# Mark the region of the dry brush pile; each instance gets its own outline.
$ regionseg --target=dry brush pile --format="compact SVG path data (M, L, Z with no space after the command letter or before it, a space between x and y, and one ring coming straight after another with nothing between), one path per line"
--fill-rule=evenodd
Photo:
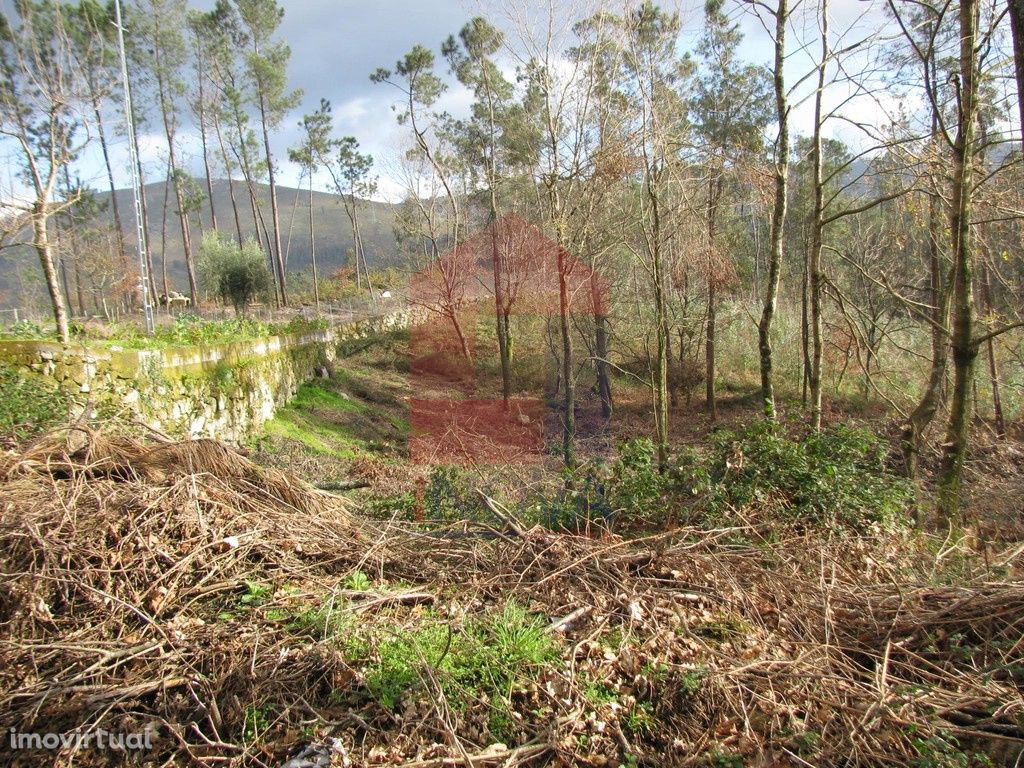
M90 434L75 450L56 437L1 460L0 476L0 728L19 732L153 729L154 749L145 756L60 749L46 756L0 748L0 761L86 765L145 759L157 765L355 765L928 765L1013 764L1024 742L1024 584L1012 577L1015 556L952 582L946 564L961 557L953 547L927 559L919 539L781 537L759 529L681 529L633 540L571 536L523 526L494 501L495 528L464 525L432 530L366 520L342 500L255 465L229 448L207 441L148 445Z

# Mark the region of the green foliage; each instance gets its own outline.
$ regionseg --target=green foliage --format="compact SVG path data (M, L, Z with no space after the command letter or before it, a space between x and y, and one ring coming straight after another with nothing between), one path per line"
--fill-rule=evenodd
M245 591L239 599L239 605L247 607L254 607L260 605L271 597L273 593L273 588L269 585L250 580L245 580Z
M666 477L658 473L654 460L655 446L650 439L640 439L627 442L620 446L619 455L612 468L610 487L611 504L616 511L621 511L632 515L645 513L651 504L661 496L666 488Z
M563 470L563 486L554 494L539 494L528 501L524 514L552 528L579 530L595 525L611 528L616 523L654 525L663 522L668 514L698 493L707 489L709 483L707 471L699 457L691 451L685 451L676 456L666 473L658 473L655 461L655 446L650 439L638 439L621 443L617 457L608 468L600 460L582 463L574 470Z
M990 758L980 753L969 754L962 750L958 741L953 735L944 730L926 737L919 735L911 731L911 744L916 754L914 765L918 768L983 768L994 765Z
M707 475L696 455L689 451L684 451L673 458L666 473L658 472L655 459L656 447L650 439L638 439L623 443L619 448L619 454L611 469L611 477L608 483L608 501L616 515L623 514L630 520L642 519L648 522L656 522L655 517L662 516L677 501L704 489L707 484Z
M459 467L438 465L432 469L429 481L424 492L425 513L428 518L434 520L453 521L477 518L480 513L481 503L471 487L469 475Z
M673 456L667 472L657 472L654 444L646 438L622 443L618 456L608 469L599 461L585 462L572 470L563 470L563 482L558 491L534 494L523 505L524 516L556 529L582 530L592 525L655 525L681 512L704 514L714 519L729 515L732 510L758 505L802 525L849 527L861 531L874 524L891 526L902 522L914 498L908 482L886 470L886 445L869 432L840 425L800 440L793 438L779 425L759 421L737 433L724 431L713 434L709 452L685 448Z
M258 741L260 737L270 726L270 719L272 712L269 707L259 707L251 705L246 708L244 715L243 730L243 739L246 744L252 744Z
M371 589L373 585L368 576L363 571L355 570L344 579L344 585L346 589L354 591L367 591Z
M271 287L271 279L264 253L254 240L247 240L241 248L228 236L215 231L209 231L204 234L200 251L199 267L203 282L226 304L231 304L237 314L243 314L249 303L257 298L268 295Z
M7 339L40 339L50 337L55 335L55 331L48 332L39 324L29 320L23 319L14 323L0 332L0 338Z
M510 601L501 611L486 618L473 621L463 628L455 628L432 617L408 631L384 639L377 647L377 659L366 671L366 684L371 696L384 706L390 708L397 706L404 694L427 678L426 667L430 667L447 700L458 709L485 695L498 710L507 709L513 689L532 677L543 665L557 658L558 651L542 620L529 614L520 605Z
M405 492L401 494L390 496L375 496L368 500L365 508L369 516L382 519L389 519L396 515L399 519L413 521L416 505L415 495L411 492Z
M563 469L561 487L553 494L541 492L530 498L524 509L525 516L553 529L575 531L586 530L591 526L610 527L613 516L613 511L607 497L603 467L598 463L583 463L575 469Z
M370 651L370 647L366 637L361 631L355 615L345 605L336 603L333 598L323 604L309 607L292 615L287 626L289 630L307 635L315 640L329 642L336 646L348 663L353 663L366 659Z
M634 706L627 711L622 720L624 728L632 735L650 735L654 732L655 720L653 710L653 705L649 702L637 702Z
M66 396L58 389L45 385L42 379L31 381L17 367L0 362L0 435L8 435L20 440L42 432L67 418L69 404Z
M709 512L718 513L755 504L768 504L787 518L805 523L848 526L860 531L873 524L891 525L900 521L912 501L912 490L905 481L887 471L884 463L886 451L880 440L868 432L840 425L811 436L802 442L791 438L781 426L768 422L756 422L738 434L723 431L714 437L714 452L709 469L711 484L705 501Z
M115 326L111 342L126 347L140 349L149 349L179 346L200 346L241 342L277 335L288 335L323 330L328 325L324 319L306 320L300 317L294 318L286 323L265 323L245 318L222 320L208 320L189 313L183 313L175 318L174 323L158 326L153 336L148 336L136 325Z
M589 679L584 683L583 690L584 696L591 705L598 707L609 704L614 703L618 701L618 692L610 685L604 681Z
M677 678L682 693L688 697L692 697L698 693L704 680L708 676L709 672L707 667L702 666L687 670L678 675Z

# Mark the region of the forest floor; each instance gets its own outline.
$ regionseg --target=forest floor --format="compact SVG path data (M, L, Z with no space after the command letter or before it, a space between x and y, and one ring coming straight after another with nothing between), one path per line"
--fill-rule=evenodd
M311 484L353 481L369 484L348 496L355 501L373 501L374 511L386 510L386 500L415 492L417 484L429 479L431 467L410 462L410 387L408 336L400 333L350 346L331 371L331 376L305 385L290 407L281 410L262 435L249 446L260 463L295 473ZM1024 419L1010 423L1006 439L997 439L990 424L978 422L966 468L965 502L983 538L1024 541ZM615 378L615 416L610 422L601 416L599 398L589 388L577 394L579 459L609 463L622 443L653 434L649 389L626 376ZM688 398L681 391L669 412L672 446L703 447L715 433L738 431L761 418L760 391L742 383L720 385L716 419L710 417L701 391ZM505 499L522 500L524 488L559 479L560 419L556 408L548 407L544 427L547 459L539 469L532 461L515 467L497 466L471 469L475 482L498 488ZM899 471L898 444L901 423L882 402L826 398L822 424L848 426L869 430L890 446L889 469ZM797 396L780 397L780 421L794 434L805 428L806 410ZM926 495L939 466L938 440L933 440L920 459ZM442 382L431 388L418 377L416 398L450 397ZM545 393L548 406L553 404L552 392Z
M676 484L660 485L641 455L619 449L620 442L650 433L644 391L619 388L615 432L583 426L582 468L568 493L552 461L478 469L422 467L409 462L409 385L402 337L348 351L329 378L308 384L244 455L213 441L147 444L81 429L50 435L0 457L0 727L12 735L0 748L0 764L77 765L421 766L974 766L1019 764L1024 740L1024 538L1019 529L1023 465L1020 440L983 441L972 459L972 501L986 523L965 537L919 531L874 512L909 499L883 463L846 477L841 453L858 451L862 438L844 433L825 446L832 479L813 474L785 435L742 432L757 416L756 398L726 394L715 430L695 402L674 411L673 435L688 463L709 468L707 477L675 470ZM20 734L99 730L122 733L150 730L153 747L142 754L65 746L46 752L14 748ZM862 423L888 439L896 429L880 411L831 406L830 423ZM817 497L758 472L762 462L818 489ZM622 510L611 516L586 501L605 498L604 482ZM585 397L582 421L597 418L595 402ZM728 477L717 477L716 450L722 450Z

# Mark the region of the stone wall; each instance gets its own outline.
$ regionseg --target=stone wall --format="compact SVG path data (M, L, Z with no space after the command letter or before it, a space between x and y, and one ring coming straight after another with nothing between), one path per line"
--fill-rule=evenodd
M338 325L327 330L289 336L277 336L228 344L143 350L122 349L115 345L89 346L38 341L0 341L0 362L23 369L26 385L55 386L67 394L79 413L88 410L91 417L119 417L137 421L172 437L206 437L237 442L249 437L294 397L300 385L315 377L332 364L342 343L405 326L408 316L403 312Z

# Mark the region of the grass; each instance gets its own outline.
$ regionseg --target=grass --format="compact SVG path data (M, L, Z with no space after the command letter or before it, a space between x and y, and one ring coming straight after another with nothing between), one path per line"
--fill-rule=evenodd
M291 404L294 408L303 410L322 409L328 409L346 413L365 413L370 409L364 403L314 383L309 383L301 386Z
M242 342L271 336L297 334L326 329L329 325L325 319L307 320L299 316L287 322L266 323L242 317L220 320L206 319L186 313L177 316L172 323L158 325L153 336L148 336L139 324L132 322L114 322L94 328L73 321L69 329L73 339L83 343L104 346L116 345L133 349L157 349L180 346L198 346ZM52 341L58 339L55 327L22 321L0 332L0 340L41 340Z
M264 439L272 453L280 441L286 441L291 449L297 448L300 454L349 461L368 456L392 455L401 452L409 431L409 422L405 404L399 395L403 390L402 378L386 365L389 352L389 337L384 337L379 344L355 357L340 357L330 380L317 379L301 386L289 406L278 411L274 419L265 426Z
M464 709L474 701L485 699L499 712L508 709L514 688L526 682L559 656L559 647L547 631L543 620L530 614L515 601L508 601L501 610L471 621L460 629L431 616L410 629L379 640L375 660L366 671L366 685L370 695L384 707L395 708L408 692L429 680L424 668L429 666L446 699L458 709Z
M363 444L344 428L296 407L290 406L279 411L273 420L265 426L266 435L296 442L312 453L342 459L352 459L357 457L363 449Z

